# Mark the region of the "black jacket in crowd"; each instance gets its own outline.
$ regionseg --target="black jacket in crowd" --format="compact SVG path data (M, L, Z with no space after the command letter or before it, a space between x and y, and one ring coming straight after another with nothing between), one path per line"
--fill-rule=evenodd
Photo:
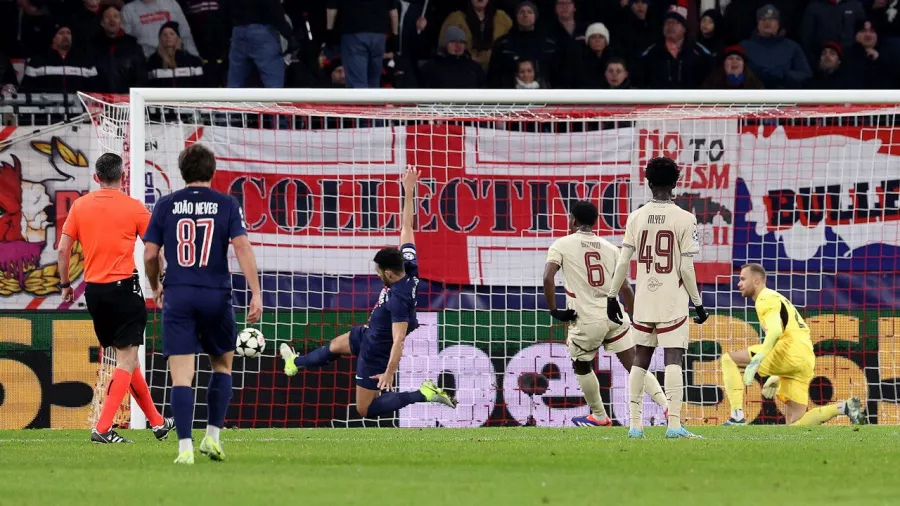
M695 89L699 87L709 74L713 63L711 55L704 46L690 39L685 38L678 56L674 58L668 50L664 40L652 45L643 53L637 69L638 73L637 83L639 87L654 89Z
M200 58L180 49L175 55L176 68L172 69L164 67L162 58L158 52L152 54L148 60L148 87L176 87L180 88L203 87L207 81L203 69L203 64Z
M497 40L493 48L488 73L488 82L491 88L513 88L517 61L525 59L535 62L537 74L549 81L551 87L560 87L560 74L559 69L564 51L558 47L554 38L537 29L529 31L522 31L515 25L508 34Z
M46 50L37 54L27 62L20 91L31 93L74 93L78 91L95 91L98 72L93 59L88 53L73 49L64 57L56 50L51 47Z
M860 44L855 44L849 53L848 60L848 68L852 74L861 80L863 89L900 89L900 61L891 55L889 50L879 44L874 48L878 56L870 55Z
M421 68L420 85L424 88L442 88L459 89L482 88L486 86L486 75L481 65L471 59L468 53L458 56L454 56L442 51Z
M147 64L141 47L135 38L121 31L116 37L110 37L102 33L94 39L94 54L98 72L97 91L107 93L119 93L124 94L129 92L129 88L146 86L148 77L147 70Z

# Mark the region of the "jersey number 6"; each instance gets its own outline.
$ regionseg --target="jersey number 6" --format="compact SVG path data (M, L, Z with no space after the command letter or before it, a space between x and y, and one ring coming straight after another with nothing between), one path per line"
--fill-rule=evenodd
M204 218L195 220L188 218L183 218L178 221L176 226L177 234L177 254L178 264L182 267L206 267L208 263L214 230L215 221L211 218ZM203 236L200 246L200 250L199 263L197 257L196 246L197 231L198 227L202 229Z
M584 254L585 269L586 268L588 284L593 287L601 287L605 282L605 277L600 253L595 251L589 251Z

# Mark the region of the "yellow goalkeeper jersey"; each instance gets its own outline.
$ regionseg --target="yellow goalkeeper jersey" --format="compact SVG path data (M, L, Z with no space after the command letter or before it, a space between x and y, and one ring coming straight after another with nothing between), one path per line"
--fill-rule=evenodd
M809 328L798 311L788 299L776 291L765 287L757 297L755 303L758 319L765 333L772 325L780 325L782 332L779 338L779 343L784 343L785 345L802 344L812 348Z

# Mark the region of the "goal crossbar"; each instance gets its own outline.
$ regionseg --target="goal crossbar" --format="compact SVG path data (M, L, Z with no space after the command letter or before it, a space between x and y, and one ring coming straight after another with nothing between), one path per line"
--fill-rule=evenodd
M130 95L132 104L136 100L147 103L162 102L305 102L347 104L545 104L572 105L665 105L674 104L697 105L771 104L805 105L824 104L900 104L900 90L764 90L574 90L424 89L276 89L242 88L133 88Z

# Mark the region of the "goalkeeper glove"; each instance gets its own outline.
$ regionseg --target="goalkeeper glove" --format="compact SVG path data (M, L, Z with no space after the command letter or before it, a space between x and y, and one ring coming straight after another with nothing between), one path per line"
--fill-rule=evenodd
M764 398L769 399L773 399L777 392L779 386L780 378L779 376L770 376L766 381L762 389L762 394Z
M550 311L552 317L560 321L564 322L568 322L573 321L577 318L577 313L572 309L555 309Z
M703 324L709 317L709 316L703 305L699 305L694 307L697 314L698 315L692 319L697 324Z
M748 386L754 382L755 376L761 365L761 363L765 357L765 353L759 352L753 357L751 361L746 368L744 374L744 384Z
M608 297L607 312L608 319L617 324L621 324L623 315L617 299L616 297Z

